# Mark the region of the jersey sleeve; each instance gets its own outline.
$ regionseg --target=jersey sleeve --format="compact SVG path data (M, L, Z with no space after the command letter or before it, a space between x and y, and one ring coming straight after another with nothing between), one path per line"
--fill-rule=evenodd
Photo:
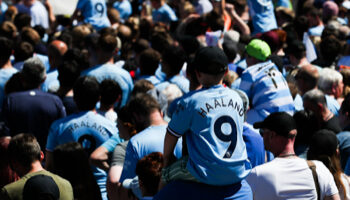
M135 177L136 175L135 171L137 162L138 162L139 158L135 150L131 141L127 145L125 157L122 174L121 173L120 181L118 182L122 183L125 179Z
M188 102L183 99L181 99L177 105L176 109L172 116L172 118L168 126L167 130L173 135L177 137L180 137L185 134L190 127L191 122L191 118L192 114L191 113L191 109L189 109Z
M113 152L114 148L120 143L122 142L120 138L119 139L119 134L114 134L112 137L102 144L102 146L106 148L108 152Z
M49 133L47 138L46 149L47 150L51 152L53 152L54 149L57 145L58 147L58 138L57 138L59 126L57 122L53 122L49 130Z
M240 84L239 89L243 91L247 94L248 98L251 99L252 97L252 91L251 89L254 82L254 81L250 73L246 71L247 72L243 72L241 79L241 83Z

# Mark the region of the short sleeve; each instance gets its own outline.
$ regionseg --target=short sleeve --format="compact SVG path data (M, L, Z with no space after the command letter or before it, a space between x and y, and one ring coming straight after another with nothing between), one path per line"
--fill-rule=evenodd
M192 119L191 121L191 117L192 115L191 113L192 109L189 108L187 100L181 99L177 105L175 112L173 113L171 121L169 123L167 130L173 135L177 137L180 137L185 134L190 127Z
M117 145L118 144L122 142L119 136L119 134L114 134L112 137L102 144L102 146L106 148L108 152L113 152L113 151Z
M125 158L124 162L123 169L120 180L121 184L125 179L135 177L136 175L135 171L137 162L138 162L139 158L135 150L131 141L130 141L127 146L126 151Z
M126 150L126 149L128 142L124 142L119 144L115 147L112 157L111 164L111 166L119 165L117 166L123 166L125 158Z

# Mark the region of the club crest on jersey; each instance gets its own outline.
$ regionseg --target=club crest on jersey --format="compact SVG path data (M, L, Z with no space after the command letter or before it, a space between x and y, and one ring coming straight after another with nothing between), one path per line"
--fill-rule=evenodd
M237 101L233 101L233 99L231 99L228 101L224 101L223 97L219 99L214 99L213 102L206 102L204 106L205 107L200 107L200 111L197 111L203 118L206 117L207 113L208 113L212 110L214 110L218 108L223 108L227 107L228 108L230 107L234 109L238 112L239 116L243 116L244 114L244 110L243 106L238 103Z

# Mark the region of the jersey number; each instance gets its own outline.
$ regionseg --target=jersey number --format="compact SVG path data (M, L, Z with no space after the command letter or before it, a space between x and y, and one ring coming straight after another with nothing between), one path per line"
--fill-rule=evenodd
M95 10L98 11L96 12L100 14L100 17L102 17L104 12L104 7L102 3L98 3L96 4L95 5Z
M222 141L226 142L230 142L230 144L223 158L231 158L234 151L236 147L237 139L237 133L236 124L234 120L229 116L222 116L215 121L214 126L214 132L217 137ZM228 123L230 125L231 129L231 133L229 134L225 134L223 133L221 128L224 123Z
M90 155L96 148L96 141L94 137L88 134L85 134L80 137L79 137L78 141L81 145L87 154Z

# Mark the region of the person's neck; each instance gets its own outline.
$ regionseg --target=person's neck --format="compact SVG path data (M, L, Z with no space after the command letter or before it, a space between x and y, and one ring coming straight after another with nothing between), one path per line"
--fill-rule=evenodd
M113 105L114 104L110 105L101 104L99 110L104 112L113 111L114 107L113 109Z
M109 57L107 57L101 56L98 61L98 65L105 64L114 64L114 58L112 57L107 56Z
M13 68L13 67L10 60L9 60L0 68L3 69L8 69Z
M150 114L150 125L152 126L156 126L168 124L164 121L163 117L159 111L157 111Z
M223 80L222 79L219 83L207 84L202 84L202 88L209 88L215 86L219 86L223 84Z
M292 139L288 139L288 140L287 144L283 145L281 143L281 147L273 152L274 156L277 157L290 157L295 156L294 146L294 142L289 141Z
M27 173L31 173L38 172L44 170L44 169L41 164L40 161L36 160L38 161L36 161L31 164L31 168L29 172Z

